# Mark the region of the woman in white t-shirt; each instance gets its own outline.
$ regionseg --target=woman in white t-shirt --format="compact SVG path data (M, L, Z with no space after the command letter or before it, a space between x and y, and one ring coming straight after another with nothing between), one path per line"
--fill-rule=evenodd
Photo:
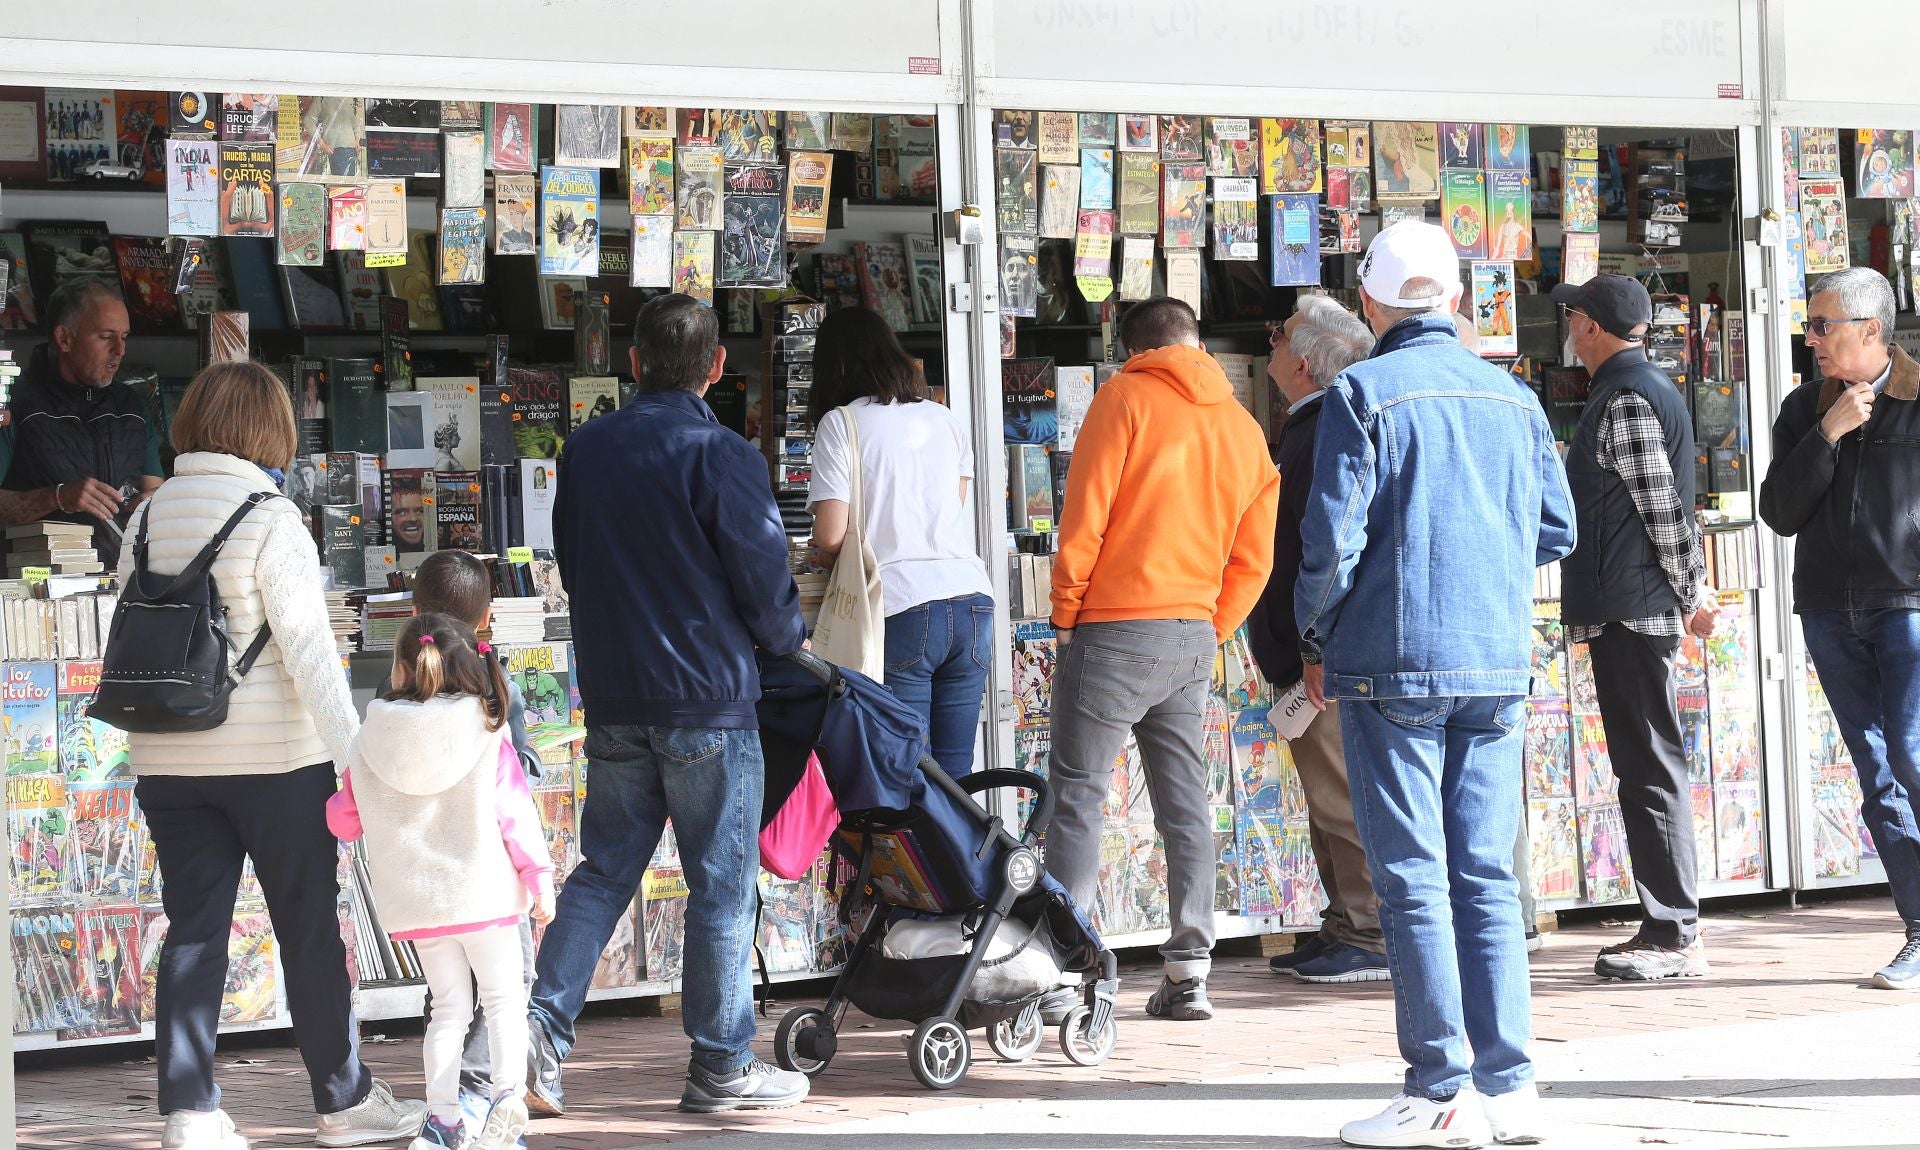
M987 568L976 550L965 501L975 465L962 420L946 406L931 401L918 363L902 349L884 320L872 311L851 307L829 314L817 332L810 411L816 429L810 499L815 521L813 542L822 563L831 564L846 541L852 481L846 419L857 419L864 490L864 529L875 554L884 593L886 686L927 720L931 755L956 779L970 773L992 641L993 604Z

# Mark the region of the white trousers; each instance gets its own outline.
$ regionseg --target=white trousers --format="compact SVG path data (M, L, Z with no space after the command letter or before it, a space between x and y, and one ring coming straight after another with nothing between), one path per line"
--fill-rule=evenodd
M434 1005L423 1043L427 1100L432 1113L445 1124L460 1120L459 1079L466 1034L474 1012L475 986L486 1022L491 1060L491 1083L496 1096L509 1091L516 1096L524 1094L529 1036L527 1019L528 1003L518 926L511 925L415 941Z

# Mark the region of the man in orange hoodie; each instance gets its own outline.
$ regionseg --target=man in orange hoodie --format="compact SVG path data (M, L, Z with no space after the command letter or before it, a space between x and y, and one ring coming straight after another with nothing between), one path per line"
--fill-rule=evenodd
M1163 297L1136 305L1121 321L1121 340L1133 357L1095 396L1079 433L1067 487L1052 588L1052 618L1061 647L1053 688L1050 772L1057 808L1046 838L1046 866L1082 906L1092 907L1108 778L1131 729L1142 753L1156 824L1165 844L1173 932L1162 949L1165 977L1146 1007L1150 1015L1186 1020L1212 1017L1204 986L1211 962L1216 859L1203 756L1203 714L1218 645L1246 619L1271 574L1279 481L1258 423L1238 404L1221 368L1201 347L1196 314L1182 301Z

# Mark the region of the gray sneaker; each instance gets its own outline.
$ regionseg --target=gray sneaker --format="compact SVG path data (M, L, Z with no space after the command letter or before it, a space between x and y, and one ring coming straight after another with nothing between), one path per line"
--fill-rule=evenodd
M1702 940L1697 938L1693 943L1683 949L1672 949L1637 940L1637 945L1624 946L1611 952L1603 949L1594 966L1595 973L1604 979L1627 981L1648 981L1679 977L1689 978L1706 977L1711 973Z
M680 1110L697 1113L715 1113L737 1110L764 1110L790 1107L806 1100L811 1085L804 1074L773 1068L755 1058L739 1070L726 1075L715 1074L690 1061L680 1106Z
M370 1092L359 1104L346 1110L318 1116L315 1141L322 1147L352 1147L412 1137L420 1131L427 1117L428 1107L424 1101L397 1100L384 1080L374 1079Z
M1213 1009L1206 994L1204 976L1175 982L1163 976L1163 982L1150 997L1145 1007L1147 1015L1183 1021L1208 1020L1213 1017Z

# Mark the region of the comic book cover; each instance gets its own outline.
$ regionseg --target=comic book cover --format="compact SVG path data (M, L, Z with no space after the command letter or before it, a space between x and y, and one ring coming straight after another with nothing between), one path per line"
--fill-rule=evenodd
M92 162L118 159L118 150L114 92L80 89L47 89L44 93L45 122L44 136L47 164L46 177L49 182L66 182L84 178L84 166ZM30 114L33 105L29 103L22 108Z
M1327 901L1312 848L1310 825L1303 819L1289 821L1283 825L1280 844L1280 858L1285 894L1281 914L1285 925L1297 927L1313 927L1318 925Z
M779 116L777 112L754 109L721 109L717 113L715 135L725 161L739 163L773 163L778 161Z
M1713 779L1713 760L1711 740L1711 722L1707 691L1701 687L1680 687L1676 694L1682 741L1683 754L1687 762L1690 781L1696 784L1710 783Z
M536 239L536 201L537 187L536 178L530 175L497 174L494 179L494 251L496 255L521 255L536 254L538 247Z
M904 247L898 243L861 241L854 244L854 253L860 275L863 305L881 314L895 332L906 330L911 324L911 309Z
M165 188L166 141L170 101L166 92L121 90L114 93L116 157L120 163L138 172L137 181L153 188Z
M1282 749L1277 735L1263 711L1244 711L1235 715L1231 731L1231 751L1235 775L1235 805L1240 811L1276 814L1281 811L1283 774Z
M443 165L442 206L448 208L479 208L485 205L485 149L483 133L475 132L448 132L443 135Z
M1037 127L1039 159L1042 164L1074 164L1078 159L1081 146L1076 113L1067 112L1040 112Z
M267 145L222 143L218 145L220 162L219 233L224 236L246 236L271 237L275 232L275 213L273 149Z
M1239 912L1245 915L1278 915L1283 913L1287 900L1283 842L1285 827L1282 818L1272 813L1243 810L1238 813L1236 850L1241 889Z
M555 133L554 166L593 169L620 166L620 144L622 136L620 106L557 104L555 108Z
M1207 117L1204 122L1205 140L1205 159L1208 177L1249 177L1259 175L1260 165L1252 134L1251 121L1245 117Z
M487 209L475 207L450 208L443 208L440 213L439 253L437 282L442 285L467 284L480 284L485 282L488 230Z
M1121 272L1119 291L1121 300L1136 301L1152 298L1153 290L1154 268L1154 243L1152 237L1122 236L1121 241Z
M314 267L324 263L327 216L326 186L313 182L282 182L279 186L279 215L276 245L278 263L283 266Z
M641 905L638 900L622 909L615 922L614 929L598 959L589 986L594 989L610 989L636 986L641 982L643 957L642 928L638 920L642 914Z
M811 968L815 959L817 931L816 885L811 873L797 880L784 880L769 874L762 874L759 881L762 907L758 942L769 973L804 971Z
M751 170L772 177L772 193L738 194L730 188L724 200L722 233L718 242L718 287L783 287L787 282L784 188L785 168L761 167Z
M1590 126L1569 126L1562 128L1563 140L1562 153L1568 159L1598 160L1598 128Z
M1080 165L1046 165L1041 168L1038 233L1041 238L1069 239L1074 237L1080 205L1081 169Z
M71 903L12 909L10 920L15 983L14 1034L56 1032L81 1026L86 1018L83 1001L86 979L81 964L75 907Z
M832 172L832 156L826 152L796 152L790 153L786 196L786 218L789 239L796 243L814 243L823 240L827 233Z
M1839 149L1838 130L1834 128L1802 127L1799 132L1799 172L1802 180L1838 180L1842 173Z
M1577 828L1575 805L1571 799L1532 799L1528 803L1530 866L1536 897L1541 900L1579 898L1582 873L1579 835Z
M1196 163L1170 164L1163 164L1163 186L1162 247L1169 249L1197 249L1203 247L1206 237L1206 184L1203 164Z
M1289 193L1268 197L1271 246L1270 283L1274 286L1312 286L1321 283L1321 259L1319 197L1309 193Z
M1443 173L1442 218L1458 255L1463 259L1485 259L1487 245L1486 225L1485 174L1480 171L1448 171Z
M0 664L0 720L5 726L6 773L10 775L49 774L59 770L58 745L57 676L55 663L14 661Z
M220 234L221 210L219 172L219 145L207 140L177 139L166 142L166 163L168 234L178 236L208 236Z
M563 643L515 645L506 650L508 676L520 689L525 700L528 735L544 766L550 769L561 768L572 762L575 746L584 734L573 721L569 697L571 680L568 645Z
M1806 227L1804 215L1801 211L1782 212L1782 257L1779 264L1786 294L1791 330L1794 334L1802 334L1807 317L1806 244ZM1915 290L1920 292L1920 276L1915 277Z
M820 112L788 111L782 114L783 138L788 151L827 152L830 147L830 113Z
M65 780L54 774L9 774L6 781L7 818L12 898L29 900L63 893L69 871L66 862L70 823Z
M1038 227L1037 152L1016 148L997 148L995 152L998 230L1004 234L1036 235Z
M1562 164L1562 231L1568 234L1597 234L1599 225L1598 161L1569 159Z
M1359 227L1359 213L1349 208L1334 207L1323 202L1321 206L1320 241L1320 251L1322 255L1349 253L1359 253L1362 249Z
M599 259L599 171L595 168L576 168L544 166L541 171L540 205L542 224L539 272L543 275L597 275Z
M675 246L671 215L632 216L632 249L630 265L630 282L631 286L660 287L672 286Z
M1317 192L1322 191L1320 121L1312 119L1284 118L1261 118L1262 192L1267 194Z
M270 1021L278 1014L279 982L279 956L268 913L265 909L236 910L230 932L228 968L220 1012L221 1024Z
M710 306L714 300L714 234L710 232L674 232L674 290L685 296L690 296Z
M1719 880L1726 881L1759 878L1763 872L1765 826L1759 780L1718 783L1713 786Z
M1518 346L1514 266L1512 262L1474 260L1471 267L1472 302L1478 353L1484 357L1512 356L1518 354Z
M364 177L367 172L363 100L354 97L281 95L279 99L277 146L271 170L276 178L288 180L350 181Z
M1563 282L1576 285L1587 282L1599 274L1599 236L1592 233L1564 233L1562 239L1562 266L1561 277Z
M1799 190L1798 185L1802 175L1799 164L1800 154L1800 128L1782 125L1781 130L1782 178L1783 208L1788 211L1797 211L1799 207L1798 196Z
M1016 729L1013 768L1047 778L1051 744L1050 727L1023 727ZM1037 792L1023 788L1019 792L1017 802L1018 832L1026 827L1037 804Z
M1374 183L1377 195L1421 199L1434 199L1440 196L1439 161L1435 124L1428 122L1381 122L1373 123Z
M1484 139L1486 168L1493 171L1528 172L1530 168L1529 128L1526 124L1496 123L1486 125Z
M1855 829L1859 819L1860 794L1857 776L1851 764L1843 762L1821 762L1817 759L1812 773L1811 804L1813 815L1812 844L1816 873L1823 878L1844 878L1858 875L1861 868L1860 839Z
M1703 882L1713 880L1718 870L1718 846L1714 802L1714 787L1710 784L1689 784L1689 806L1696 852L1696 879Z
M168 255L164 238L115 235L112 242L122 297L128 308L133 329L137 331L169 331L178 329L180 321L179 297L171 290Z
M88 709L99 681L101 665L98 661L63 661L57 665L56 701L60 771L68 783L90 782L130 776L126 732L90 718Z
M1160 157L1164 161L1177 164L1204 160L1204 146L1201 117L1190 115L1164 115L1159 118Z
M1585 864L1585 893L1587 901L1598 905L1625 901L1634 898L1630 861L1625 838L1624 819L1617 801L1591 807L1581 806L1577 813L1582 842L1582 854Z
M489 103L487 107L488 166L495 172L529 174L534 172L534 152L535 110L533 104L513 103Z
M1272 689L1261 674L1253 658L1245 626L1230 634L1216 650L1213 680L1215 690L1221 692L1231 710L1269 709L1274 701Z
M1012 689L1016 710L1016 726L1021 727L1047 726L1050 720L1051 686L1057 662L1057 644L1051 622L1044 619L1018 621L1014 623Z
M713 231L721 228L724 167L722 155L717 148L703 147L687 147L681 149L677 158L676 223L680 231Z
M1125 934L1137 930L1134 902L1129 886L1129 853L1128 834L1125 828L1108 827L1101 835L1092 919L1096 930L1106 936Z
M873 145L874 132L873 115L865 113L847 113L837 112L832 114L830 139L832 149L859 153L870 152Z
M1711 742L1714 783L1757 781L1761 776L1761 761L1759 755L1759 718L1751 703L1716 702L1710 709Z
M79 1018L76 1025L60 1029L57 1036L63 1041L139 1034L141 1026L140 935L141 911L136 904L82 906L76 913L77 999Z
M1838 178L1802 180L1800 190L1801 212L1804 228L1804 272L1809 276L1845 269L1850 263L1849 239L1844 186Z
M1582 808L1617 801L1618 784L1612 770L1604 724L1598 714L1576 714L1572 717L1574 746L1574 794Z
M1436 126L1441 147L1441 165L1443 170L1479 171L1486 167L1483 143L1483 129L1480 123L1442 122Z
M69 891L82 897L130 900L138 897L143 831L135 816L133 779L116 779L72 784L66 789L72 819L67 854Z
M1523 757L1527 797L1538 799L1573 798L1573 753L1571 720L1564 703L1547 700L1532 700L1528 706Z
M939 883L935 872L927 862L916 832L908 830L896 833L877 833L867 836L872 856L871 880L874 891L887 902L896 906L938 913L947 904L947 892ZM859 857L860 845L853 841L851 832L840 831L840 849Z
M1035 237L1003 234L1001 238L1002 258L1001 306L1004 313L1011 316L1033 318L1037 311L1037 242Z
M932 325L941 322L943 271L940 239L934 235L910 233L902 237L906 240L912 320L915 325Z
M656 215L674 212L674 145L671 138L637 137L628 140L628 173L631 213L638 215Z
M1259 254L1259 208L1257 194L1257 181L1252 178L1214 178L1213 255L1215 259L1256 261Z
M1536 605L1532 626L1531 683L1531 697L1564 700L1567 696L1567 655L1566 632L1557 603Z
M1708 683L1713 694L1715 710L1729 703L1751 707L1758 684L1757 649L1754 632L1754 619L1747 591L1720 591L1718 595L1718 625L1713 636L1705 642L1705 655Z
M1121 153L1120 158L1120 175L1118 199L1118 228L1123 235L1155 237L1159 229L1159 194L1160 188L1159 161L1155 155L1144 153Z
M1495 171L1487 174L1487 243L1489 258L1519 262L1533 259L1532 216L1532 193L1530 177L1526 172Z

